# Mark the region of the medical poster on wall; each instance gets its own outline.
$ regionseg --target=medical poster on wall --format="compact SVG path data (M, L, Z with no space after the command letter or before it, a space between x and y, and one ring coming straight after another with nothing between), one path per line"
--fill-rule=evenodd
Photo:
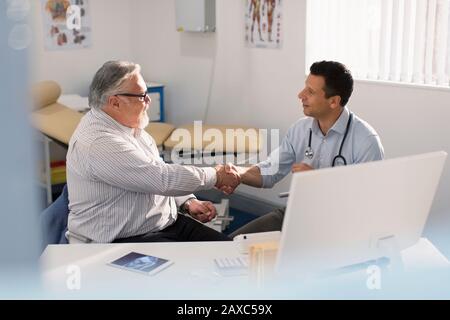
M282 31L281 27L282 15L282 0L245 0L246 5L245 20L245 39L247 46L261 48L281 48L282 42Z
M90 13L88 5L88 0L41 0L41 7L43 15L43 23L44 45L47 50L60 50L86 48L91 46L91 36Z

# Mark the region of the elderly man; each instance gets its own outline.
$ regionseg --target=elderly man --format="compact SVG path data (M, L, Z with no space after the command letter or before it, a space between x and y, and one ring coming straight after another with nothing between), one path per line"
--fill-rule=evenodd
M97 71L90 86L89 101L91 109L83 118L70 140L67 156L67 182L69 194L69 204L68 233L70 242L142 242L165 241L211 241L230 240L227 236L203 225L193 219L203 222L211 221L216 215L216 210L212 203L198 200L191 192L216 187L220 189L233 189L239 184L240 176L235 172L226 172L223 166L212 168L201 168L164 163L161 159L153 138L143 130L149 123L147 112L150 102L145 82L140 73L140 65L122 61L111 61L106 63ZM179 215L178 210L184 211L191 216Z

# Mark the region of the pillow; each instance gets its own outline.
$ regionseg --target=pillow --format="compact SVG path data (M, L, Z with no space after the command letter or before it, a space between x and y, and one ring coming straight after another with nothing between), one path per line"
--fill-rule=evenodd
M32 87L32 91L33 105L35 110L43 108L56 102L61 94L61 87L54 81L43 81L36 84Z
M64 94L66 95L61 95L58 100L58 102L66 106L71 109L81 112L83 112L89 109L88 99L87 97L83 97L79 95L75 94Z

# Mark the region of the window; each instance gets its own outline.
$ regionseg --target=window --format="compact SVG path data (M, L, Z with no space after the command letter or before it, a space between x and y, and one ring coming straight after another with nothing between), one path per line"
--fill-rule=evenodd
M320 60L336 60L342 62L348 66L355 78L360 79L390 81L450 87L450 15L449 11L450 0L307 0L307 22L306 65L310 66L313 62Z

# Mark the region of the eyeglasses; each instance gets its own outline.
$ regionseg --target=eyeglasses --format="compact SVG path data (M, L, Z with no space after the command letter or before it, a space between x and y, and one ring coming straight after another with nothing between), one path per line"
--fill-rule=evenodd
M115 94L115 96L122 96L133 97L137 97L139 101L143 102L145 101L149 101L150 99L148 93L139 94L127 93L118 93L120 94Z

